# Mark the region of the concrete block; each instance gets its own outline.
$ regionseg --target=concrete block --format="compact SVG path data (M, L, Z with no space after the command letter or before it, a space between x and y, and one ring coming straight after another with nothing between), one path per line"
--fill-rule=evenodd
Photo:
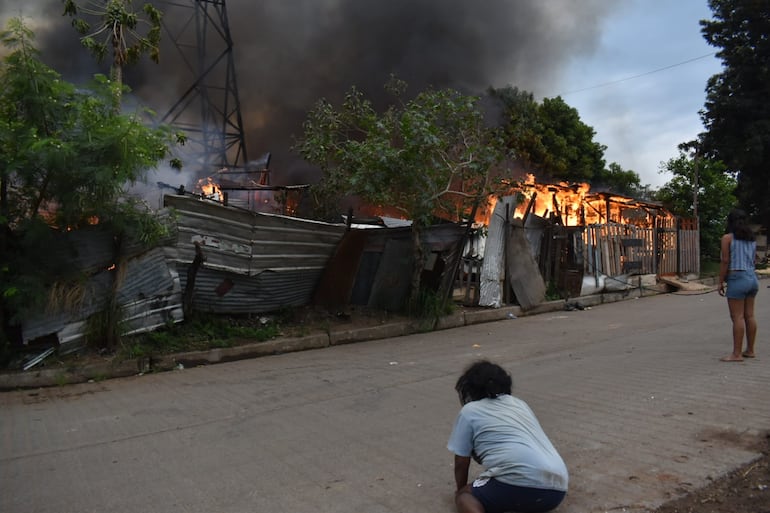
M596 306L602 303L602 294L592 294L594 295L583 296L569 301L572 302L576 302L585 307L591 307Z
M283 338L264 342L253 343L226 348L215 348L210 350L191 352L175 355L174 364L180 363L186 366L202 365L250 358L274 354L329 347L329 336L325 334L315 334L302 337Z
M551 301L545 302L535 306L532 308L522 312L522 315L536 315L550 312L559 311L564 309L565 302L562 300ZM583 304L583 297L572 301L577 301Z
M330 345L337 345L356 342L394 337L406 335L417 331L411 322L395 322L374 326L352 329L332 330L329 336Z
M602 295L602 303L611 303L626 300L629 296L628 291L624 291L620 292L614 292L606 293Z
M638 277L642 287L654 287L658 284L657 280L657 276L654 274L648 274L646 275L642 275Z
M466 325L477 324L487 322L492 322L502 320L509 319L511 314L517 317L522 316L521 307L509 306L495 309L489 309L469 310L465 312L465 321Z
M465 313L462 311L458 311L446 316L440 317L437 322L435 329L438 330L449 329L464 326L466 322L465 317Z

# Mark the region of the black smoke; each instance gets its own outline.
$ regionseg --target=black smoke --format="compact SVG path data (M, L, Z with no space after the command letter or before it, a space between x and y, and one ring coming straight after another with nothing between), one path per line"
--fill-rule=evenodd
M474 95L492 87L511 85L533 92L554 90L566 65L575 57L592 52L599 40L602 18L624 3L602 0L320 0L229 0L226 5L234 49L236 75L249 159L269 151L273 154L271 183L278 185L314 180L314 176L289 149L308 111L320 97L336 103L353 84L378 103L382 100L384 84L392 73L407 82L412 92L429 87L452 87ZM34 24L44 59L68 79L75 81L105 70L107 63L99 67L80 45L59 0L0 0L0 18L22 14ZM190 83L181 60L165 34L160 66L148 62L130 72L125 79L139 98L160 113L175 103ZM168 20L178 17L171 7L165 7ZM194 0L176 0L180 3L193 4Z

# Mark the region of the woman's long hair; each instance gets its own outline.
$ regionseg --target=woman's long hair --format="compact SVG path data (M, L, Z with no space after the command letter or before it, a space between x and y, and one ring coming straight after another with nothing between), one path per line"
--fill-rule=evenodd
M748 217L744 210L734 209L728 214L727 221L727 233L732 233L735 239L742 240L753 241L755 240L755 236L748 224Z
M498 365L485 360L481 360L468 367L456 383L455 388L463 405L470 402L486 398L494 398L502 394L511 394L512 384L512 378L503 368Z

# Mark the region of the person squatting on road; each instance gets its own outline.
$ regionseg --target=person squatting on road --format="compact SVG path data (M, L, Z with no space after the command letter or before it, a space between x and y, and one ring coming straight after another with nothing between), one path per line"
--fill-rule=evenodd
M455 388L463 405L457 417L447 445L448 449L454 453L454 472L456 484L455 501L459 513L500 513L504 512L533 513L550 511L558 506L565 497L568 485L568 473L564 462L542 429L533 412L525 402L511 395L512 378L502 367L488 361L480 361L470 365L457 382ZM472 484L467 483L471 458L486 468Z
M758 279L755 272L756 246L755 236L748 224L746 212L735 208L727 216L727 233L722 236L719 282L719 294L727 297L730 316L732 323L733 348L731 354L720 359L724 361L743 361L743 358L755 358L754 348L757 329L757 324L754 314L754 304L758 289ZM742 351L744 335L746 340L746 350Z

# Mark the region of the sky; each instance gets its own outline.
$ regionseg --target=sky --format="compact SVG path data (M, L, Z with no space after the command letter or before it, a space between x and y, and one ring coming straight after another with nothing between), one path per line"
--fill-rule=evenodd
M605 156L607 163L615 162L638 173L642 183L657 188L673 177L667 173L660 173L661 163L678 156L678 144L692 140L704 129L698 113L704 107L707 79L721 71L720 61L713 55L716 49L708 45L700 32L699 20L712 18L706 0L633 0L614 11L602 21L598 45L593 53L576 59L569 64L560 83L552 90L544 89L541 94L549 97L560 95L570 105L578 110L582 121L596 130L595 140L607 146Z
M720 71L720 64L700 33L699 20L712 16L705 0L456 0L226 0L249 161L268 151L272 153L272 184L311 183L318 176L290 150L310 107L321 97L335 103L353 84L374 100L382 97L382 86L393 72L415 89L452 87L471 94L481 94L489 87L514 86L533 93L536 98L561 96L596 133L595 141L606 146L605 158L639 174L642 184L657 188L672 177L659 172L662 163L678 155L677 145L694 139L703 128L698 113L704 104L707 79ZM8 17L22 15L35 28L44 59L69 81L84 81L100 70L79 44L67 18L62 16L62 0L0 0L0 23ZM161 49L161 67L147 61L129 71L128 82L140 100L161 114L178 100L195 77L185 77L184 59L167 47ZM174 175L158 179L177 185L186 178ZM184 13L169 11L169 21L184 20Z

